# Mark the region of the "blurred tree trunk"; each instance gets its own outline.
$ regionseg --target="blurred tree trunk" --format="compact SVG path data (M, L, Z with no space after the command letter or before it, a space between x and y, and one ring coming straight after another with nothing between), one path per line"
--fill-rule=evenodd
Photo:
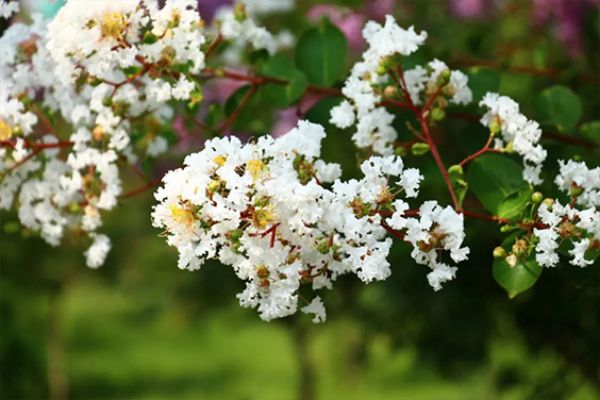
M47 348L47 375L49 395L49 400L66 400L68 397L68 380L66 366L66 356L63 331L62 327L63 321L63 309L64 287L59 283L49 291L48 309Z
M316 400L315 385L315 374L314 367L310 358L309 345L308 329L305 323L297 316L293 317L292 326L293 335L299 374L298 400Z

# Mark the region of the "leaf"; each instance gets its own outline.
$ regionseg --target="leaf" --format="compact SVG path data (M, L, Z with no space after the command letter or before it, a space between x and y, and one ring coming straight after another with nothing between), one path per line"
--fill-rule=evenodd
M580 119L582 114L582 106L580 98L569 88L560 85L556 85L542 91L537 98L536 105L541 120L549 122L555 125L560 131L564 132L572 130Z
M600 119L595 121L591 121L581 125L579 130L582 135L589 139L596 141L600 141Z
M330 112L332 108L340 104L341 100L340 98L332 97L325 97L317 102L314 106L309 109L305 116L306 119L312 122L317 123L321 125L327 130L332 128L332 127L329 121L330 119Z
M538 279L543 268L532 258L518 263L513 267L508 264L504 258L495 258L493 264L493 275L496 281L507 291L509 298L513 298L517 295L533 286Z
M521 166L514 161L504 156L496 154L486 154L472 161L466 172L467 181L469 186L484 206L484 208L495 215L498 215L500 205L503 200L517 191L528 187L527 183L523 180L522 175Z
M473 94L473 98L476 102L480 100L486 92L497 92L500 84L500 77L498 73L488 68L478 67L472 67L466 72L469 79L468 85Z
M516 217L522 214L522 213L530 202L533 191L530 187L524 187L524 188L514 192L510 194L503 199L498 206L497 215L503 218L511 219Z
M265 62L261 69L262 74L265 76L288 81L286 84L274 83L270 83L262 86L260 90L268 100L274 105L280 107L286 107L297 101L305 91L308 83L305 75L295 67L293 60L283 54L277 54Z
M301 37L297 46L296 55L296 64L305 74L311 84L326 86L331 86L337 81L341 74L346 60L348 44L343 33L326 19L322 19L317 26L306 31Z

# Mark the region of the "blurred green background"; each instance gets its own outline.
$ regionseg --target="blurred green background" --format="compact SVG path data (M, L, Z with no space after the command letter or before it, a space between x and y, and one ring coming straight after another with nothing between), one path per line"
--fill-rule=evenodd
M267 323L260 320L254 310L240 309L234 295L244 287L229 268L210 262L197 272L179 271L176 266L176 254L150 225L151 193L124 202L107 216L104 229L114 243L106 264L98 271L86 268L81 253L87 244L72 236L63 247L53 249L27 232L10 232L17 219L15 213L0 212L3 230L0 237L0 399L72 398L77 399L309 399L312 393L319 399L600 399L599 364L599 266L582 269L565 265L544 272L536 286L511 301L494 281L491 272L491 250L503 239L498 228L487 223L468 221L467 241L472 253L468 262L461 264L457 278L435 294L427 284L425 267L416 265L408 255L408 247L397 242L390 257L393 273L388 281L364 285L352 276L340 278L334 290L324 293L328 322L313 326L305 315ZM436 56L455 67L469 67L483 60L493 61L501 93L515 97L526 114L535 118L534 100L541 89L557 84L568 86L580 96L584 105L583 123L599 119L598 62L600 20L596 1L481 1L484 10L474 15L457 12L455 1L391 1L398 22L430 32L423 60ZM449 165L480 145L486 136L479 124L455 119L443 125L452 149L445 153ZM573 45L555 34L564 15L559 13L537 25L533 18L539 3L555 10L561 6L581 7L579 52L572 53ZM550 154L547 164L545 193L552 193L551 177L556 174L556 158L577 156L594 166L599 162L597 147L568 146L558 141L545 141ZM348 133L331 129L324 150L326 160L342 162L349 176L357 172ZM406 158L405 163L419 166L428 179L419 199L446 199L437 171L428 156L417 159ZM319 1L301 1L299 12L270 21L271 25L305 29L304 14ZM373 4L358 1L336 2L367 15ZM577 128L566 134L597 143L598 137ZM514 65L553 70L553 74L525 73L514 69ZM136 180L125 178L127 187L136 187ZM317 111L308 116L323 120ZM170 161L175 166L183 154Z

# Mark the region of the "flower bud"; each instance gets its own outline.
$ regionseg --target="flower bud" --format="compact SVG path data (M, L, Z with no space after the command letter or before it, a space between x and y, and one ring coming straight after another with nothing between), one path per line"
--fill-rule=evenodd
M496 258L502 258L506 256L506 252L503 247L497 246L493 251L493 257Z
M463 167L460 165L456 164L451 166L448 168L448 173L451 175L455 175L462 176L464 173Z
M407 153L407 149L403 146L399 146L394 148L394 154L402 157L406 155Z
M444 86L448 84L451 76L451 73L449 69L444 69L439 75L437 79L437 85L440 86Z
M384 90L384 96L388 98L392 98L397 96L398 94L398 90L396 86L388 85Z
M233 12L234 18L239 22L243 22L247 17L247 13L245 4L241 2L239 2L235 4Z
M445 117L445 111L440 108L436 107L431 110L431 120L437 122L443 120Z
M382 66L381 64L377 67L376 72L378 75L383 75L387 72L387 68L383 65Z
M428 144L426 143L419 142L414 144L411 147L411 153L416 156L419 156L427 153L430 149Z
M496 135L500 133L502 128L501 123L498 117L494 117L490 123L489 127L491 135Z
M543 195L541 192L537 191L531 195L531 201L534 203L540 203L543 199Z
M572 197L577 197L581 195L583 193L584 189L574 183L573 183L570 188L570 193Z
M547 198L543 200L542 204L546 205L546 207L550 210L552 209L554 202L554 200L550 198Z

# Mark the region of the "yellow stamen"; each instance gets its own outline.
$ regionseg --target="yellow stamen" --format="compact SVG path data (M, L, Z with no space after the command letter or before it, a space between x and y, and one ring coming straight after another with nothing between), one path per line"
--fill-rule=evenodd
M252 218L253 225L261 229L265 228L274 220L275 216L273 210L272 212L272 207L268 207L256 208L253 213Z
M123 37L125 28L127 24L127 21L125 15L119 12L114 11L110 11L104 13L101 20L100 27L102 37L108 37L119 40Z
M172 214L174 220L180 223L189 227L194 224L195 219L192 212L174 204L170 206L170 210Z
M225 163L227 159L226 157L219 155L215 157L214 157L213 161L220 166L223 166Z
M0 140L7 140L11 138L12 136L13 131L11 127L1 119L0 120Z
M257 180L260 176L265 168L265 165L262 160L254 159L247 162L246 168L254 180Z

